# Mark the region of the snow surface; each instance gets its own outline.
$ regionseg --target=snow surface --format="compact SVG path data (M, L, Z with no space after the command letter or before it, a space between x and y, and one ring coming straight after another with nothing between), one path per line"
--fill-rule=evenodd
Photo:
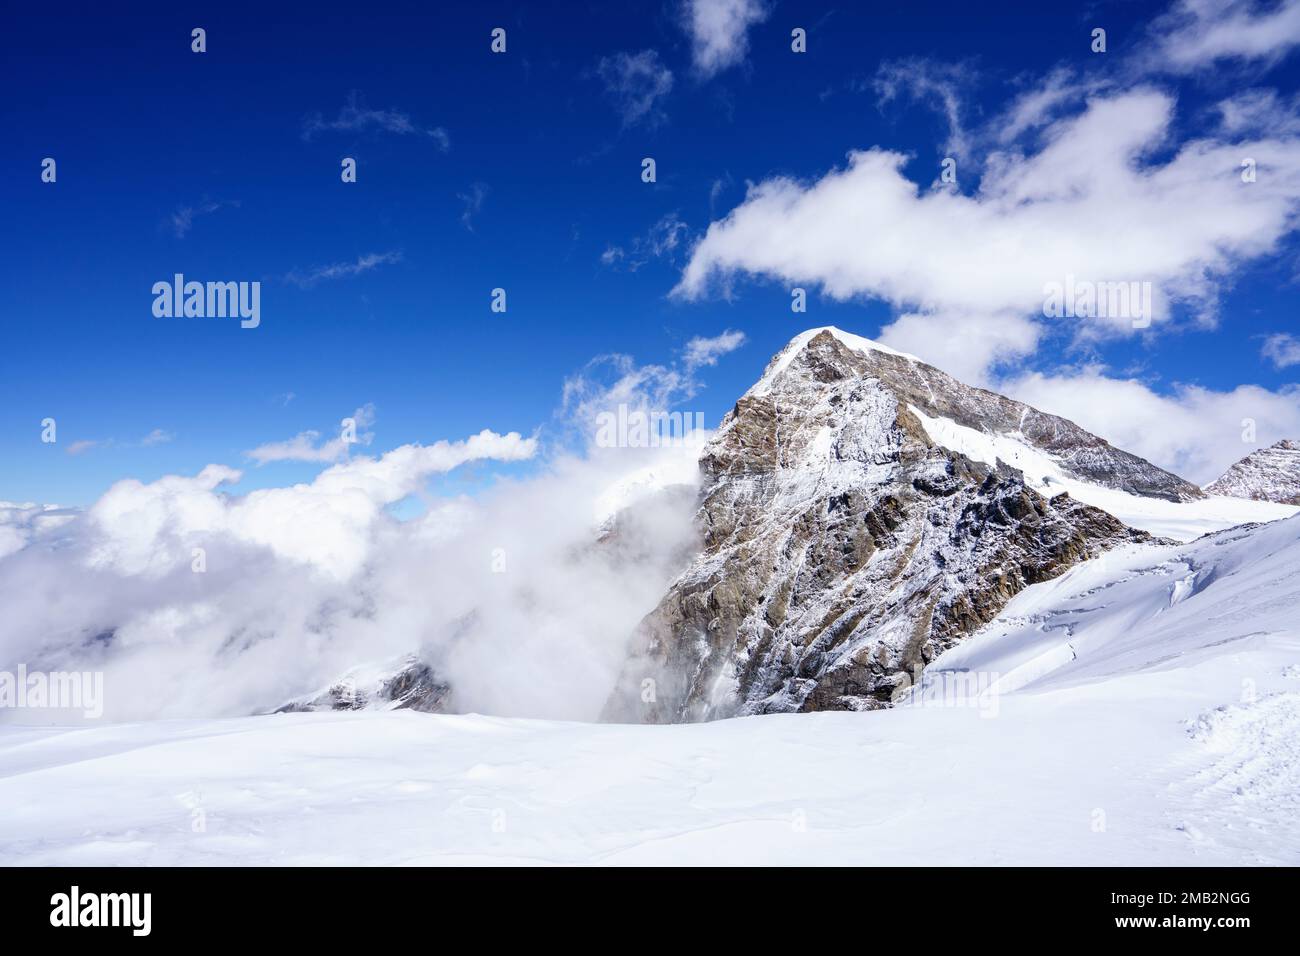
M1125 547L1020 593L998 619L930 666L912 704L881 712L779 715L675 726L602 725L398 712L327 713L66 728L0 727L0 863L29 865L558 863L605 864L1300 864L1300 517L1259 527L1234 529L1187 545Z
M1214 495L1196 501L1178 502L1136 495L1082 481L1064 471L1052 456L1036 448L1017 434L990 434L961 425L949 419L932 417L914 406L909 406L933 441L949 449L990 465L1000 460L1022 471L1031 487L1050 497L1065 490L1075 499L1102 509L1130 526L1163 537L1185 542L1205 534L1245 523L1274 521L1300 513L1300 507Z

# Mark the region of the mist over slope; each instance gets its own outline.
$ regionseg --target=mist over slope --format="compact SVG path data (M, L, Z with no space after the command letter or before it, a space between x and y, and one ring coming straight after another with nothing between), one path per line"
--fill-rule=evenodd
M539 439L486 431L462 441L407 446L325 467L312 482L235 494L239 470L212 464L196 475L116 483L87 511L6 504L0 538L0 669L103 672L108 720L259 714L275 710L376 706L566 719L674 719L766 710L884 705L924 665L993 616L1018 590L1146 533L1182 538L1249 520L1268 520L1294 513L1291 506L1212 496L1059 418L961 382L904 354L836 329L812 329L792 340L706 446L707 433L649 448L592 442L591 424L603 410L666 408L692 393L692 358L678 370L607 361L607 381L587 370L567 383L561 422L577 440L550 449L529 476L499 479L473 496L427 498L424 513L402 521L392 511L433 477L464 466L537 460ZM9 710L0 719L48 721L55 715ZM642 701L646 678L657 681L656 700ZM637 627L659 605L659 625Z
M398 712L311 714L105 726L74 732L41 728L0 727L0 862L8 864L382 864L577 863L581 864L1286 865L1300 864L1300 641L1295 584L1300 578L1300 518L1216 535L1189 546L1125 547L1024 591L985 629L932 664L924 691L908 705L874 713L788 714L675 726L608 725Z

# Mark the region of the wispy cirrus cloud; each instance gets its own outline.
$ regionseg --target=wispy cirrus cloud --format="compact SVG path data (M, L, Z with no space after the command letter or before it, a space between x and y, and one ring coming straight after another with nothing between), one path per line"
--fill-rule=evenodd
M1223 60L1272 65L1300 46L1300 0L1282 0L1276 4L1259 0L1180 0L1169 13L1155 21L1151 29L1158 43L1143 65L1149 70L1190 73L1206 69Z
M175 437L174 433L158 428L154 428L140 439L128 441L119 441L113 438L101 439L83 439L72 442L65 449L66 453L73 456L83 455L95 449L116 448L138 448L155 446L173 441Z
M949 156L964 158L970 154L972 144L966 114L968 102L962 91L970 88L975 76L974 68L964 63L946 64L924 59L914 58L884 62L880 65L873 83L881 107L893 101L908 98L930 105L944 118L948 127L948 136L941 149Z
M687 223L680 219L676 212L671 212L658 219L644 235L634 237L628 243L621 245L609 244L600 256L601 264L611 268L634 272L656 258L672 261L685 246L689 230Z
M597 65L597 74L604 84L607 95L621 115L624 128L640 124L651 127L657 126L668 119L660 104L673 88L673 73L661 61L656 50L648 49L635 54L621 52L602 58Z
M360 256L355 261L335 263L311 268L304 271L293 269L283 277L284 281L304 289L309 288L323 281L351 277L368 272L382 265L400 262L403 256L399 250L382 253L372 253Z
M480 211L486 198L490 191L489 187L481 182L474 182L465 192L457 193L457 197L462 203L461 223L470 232L474 232L473 221Z
M443 127L421 127L408 114L395 108L375 109L367 107L358 91L352 91L336 118L327 121L319 111L309 115L302 122L302 138L308 142L321 133L376 131L398 135L413 135L429 139L444 153L450 148L450 136Z
M1283 369L1300 364L1300 337L1290 333L1276 333L1266 337L1261 350L1261 355L1270 361L1276 369Z
M240 200L205 200L195 205L179 206L170 216L168 220L168 226L177 239L184 238L192 229L194 220L198 217L210 214L227 207L236 208L240 207Z

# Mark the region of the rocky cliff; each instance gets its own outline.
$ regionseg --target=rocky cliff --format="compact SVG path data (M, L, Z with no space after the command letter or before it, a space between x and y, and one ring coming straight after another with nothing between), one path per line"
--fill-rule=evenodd
M991 619L1015 593L1119 544L1150 539L1102 511L1062 494L1046 498L1002 460L989 466L943 446L929 434L921 419L940 420L1018 443L1050 458L1068 476L1138 495L1181 501L1202 496L1199 488L1067 422L991 392L969 387L920 361L834 329L805 332L772 361L762 379L739 400L701 455L704 483L698 516L704 548L633 635L628 663L605 712L608 719L666 722L774 712L882 708L934 657Z

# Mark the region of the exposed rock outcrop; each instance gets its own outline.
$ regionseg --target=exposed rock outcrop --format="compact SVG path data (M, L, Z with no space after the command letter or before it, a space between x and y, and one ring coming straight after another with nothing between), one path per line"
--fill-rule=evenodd
M1207 486L1205 490L1212 494L1285 504L1300 505L1300 441L1282 440L1273 445L1253 452L1230 467L1219 479Z
M995 616L1016 592L1120 544L1151 540L1108 514L1062 494L1048 498L1031 488L1022 473L1004 464L975 461L934 441L913 409L989 434L1007 435L1047 455L1069 476L1136 494L1182 501L1203 494L1194 486L1110 445L1069 422L983 390L967 387L929 365L835 330L816 330L795 340L730 412L700 458L705 480L698 519L705 544L702 552L637 629L624 673L605 713L609 719L666 722L785 711L881 708L930 660Z

